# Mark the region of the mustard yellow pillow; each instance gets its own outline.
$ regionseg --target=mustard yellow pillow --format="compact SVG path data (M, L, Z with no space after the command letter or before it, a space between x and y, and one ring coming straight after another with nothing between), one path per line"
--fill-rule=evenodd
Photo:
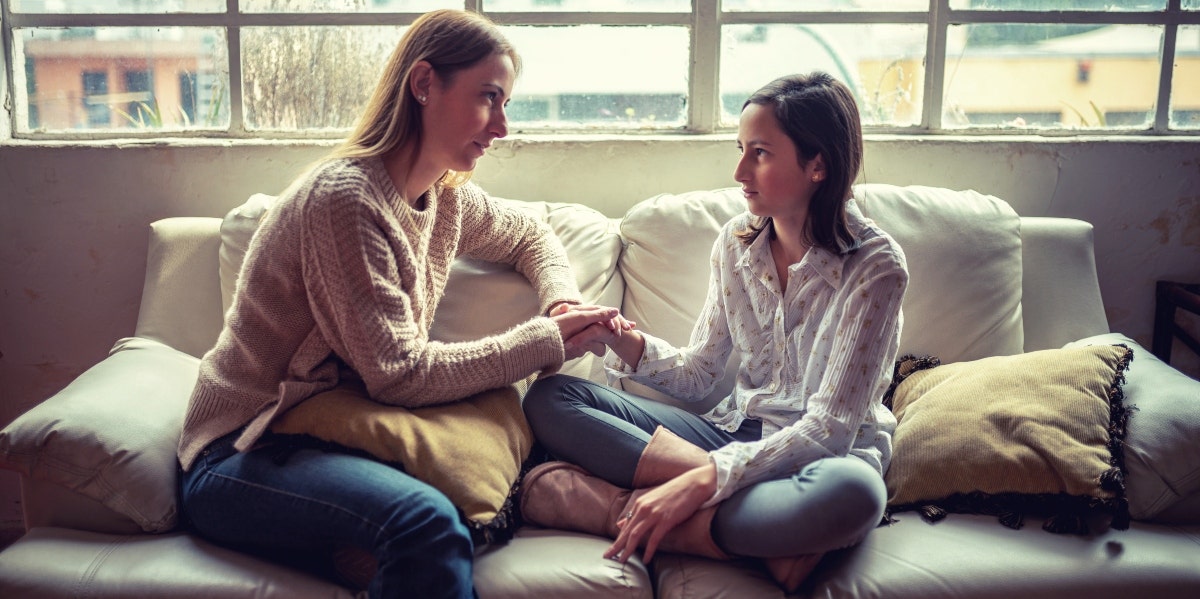
M437 406L412 409L381 404L370 399L361 385L346 384L308 399L288 411L272 425L272 431L280 434L305 435L368 453L383 461L401 465L406 472L443 492L461 511L467 523L483 542L508 538L514 523L512 497L523 463L529 456L533 443L533 434L522 412L521 400L532 379L528 379L506 387L486 391L460 401Z
M889 513L918 509L927 520L938 521L948 512L995 514L1007 527L1020 528L1025 514L1047 516L1043 527L1052 532L1087 533L1087 521L1098 515L1109 518L1112 528L1128 528L1129 514L1124 485L1123 440L1129 413L1124 407L1121 386L1133 353L1124 345L1100 345L1068 349L1056 349L943 365L931 358L903 357L897 366L897 382L885 401L897 417L892 462L885 476L889 497Z

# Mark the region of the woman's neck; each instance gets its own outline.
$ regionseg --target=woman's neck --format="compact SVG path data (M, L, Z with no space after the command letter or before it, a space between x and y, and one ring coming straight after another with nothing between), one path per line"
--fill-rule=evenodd
M413 148L398 151L384 158L385 167L393 184L403 200L411 206L417 207L421 197L442 177L445 171L434 168L421 160L419 156L414 160L412 154Z

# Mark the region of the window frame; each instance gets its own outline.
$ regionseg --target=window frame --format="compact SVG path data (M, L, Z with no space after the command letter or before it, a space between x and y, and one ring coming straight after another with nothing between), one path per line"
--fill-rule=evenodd
M697 134L726 133L733 129L721 124L718 82L722 26L748 24L923 24L928 28L921 121L913 126L867 126L865 132L881 134L938 135L1131 136L1136 135L1198 136L1199 130L1170 128L1170 100L1178 27L1200 24L1200 10L1183 10L1181 0L1168 0L1163 11L1033 11L952 9L949 0L930 0L927 11L876 11L724 12L721 0L691 0L691 12L489 12L486 0L463 0L462 8L484 13L498 24L546 26L591 24L625 26L664 25L687 27L691 41L686 124L682 127L657 129L538 128L536 133ZM39 14L11 12L10 0L0 0L0 40L3 46L4 68L0 75L4 98L2 138L44 140L187 137L232 139L328 139L341 137L336 130L247 130L242 100L241 29L245 27L297 26L409 26L422 12L309 13L240 13L238 0L226 0L225 12L144 14ZM980 23L1045 24L1115 24L1163 26L1164 30L1157 97L1151 128L1134 130L1070 128L1045 129L978 127L944 129L942 119L948 27ZM17 104L17 89L26 82L23 69L14 68L15 48L13 29L31 27L217 27L225 29L229 64L230 124L226 130L146 130L21 131L15 124L27 116L28 107Z

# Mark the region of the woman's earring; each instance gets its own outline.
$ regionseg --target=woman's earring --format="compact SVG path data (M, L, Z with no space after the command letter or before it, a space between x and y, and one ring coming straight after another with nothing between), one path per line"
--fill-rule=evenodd
M424 105L427 101L427 96L423 95L417 97L417 101L421 104Z
M820 175L813 175L812 177L812 181L815 182L819 182L821 179Z

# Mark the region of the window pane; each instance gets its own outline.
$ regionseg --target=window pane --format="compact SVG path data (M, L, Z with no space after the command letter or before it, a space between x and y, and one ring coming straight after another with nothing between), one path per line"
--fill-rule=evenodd
M141 28L100 27L96 28L15 29L18 64L25 64L25 85L17 87L17 102L25 107L27 118L17 120L18 131L88 129L173 129L228 128L229 102L225 33L222 29L173 27Z
M1162 31L1161 27L1126 25L975 24L949 27L943 121L944 127L991 126L1026 128L1053 127L1148 127L1152 120L1158 85ZM1108 121L1108 114L1114 115L1113 123Z
M188 12L206 13L211 12L225 12L225 0L11 0L12 11L20 13L56 14L134 13L138 14L149 13L158 14Z
M303 13L324 12L411 12L418 13L441 8L463 8L464 4L462 0L240 0L240 7L245 12Z
M855 93L865 125L907 126L920 123L926 39L925 25L875 24L849 25L822 25L778 24L774 25L736 25L723 27L719 86L722 106L722 125L736 125L744 100L763 85L780 76L822 69L847 84Z
M1077 10L1114 11L1162 11L1166 5L1166 0L950 0L950 7L956 9L1001 10L1043 11Z
M608 127L653 128L677 127L685 124L689 41L687 28L666 26L632 27L586 25L563 27L504 27L504 32L523 57L524 69L516 83L509 111L510 128L577 127L582 124Z
M243 88L247 128L292 130L332 128L347 129L352 126L378 81L382 68L404 32L404 27L322 27L250 27L243 29L242 40Z
M1186 10L1193 10L1200 9L1200 0L1183 0L1182 4L1182 8Z
M890 11L926 11L929 6L928 0L753 0L724 0L721 7L726 11Z
M1177 37L1177 43L1172 83L1171 116L1171 127L1195 129L1200 127L1200 25L1179 26Z
M487 0L483 5L484 9L493 12L535 11L618 12L687 12L691 10L690 0Z

